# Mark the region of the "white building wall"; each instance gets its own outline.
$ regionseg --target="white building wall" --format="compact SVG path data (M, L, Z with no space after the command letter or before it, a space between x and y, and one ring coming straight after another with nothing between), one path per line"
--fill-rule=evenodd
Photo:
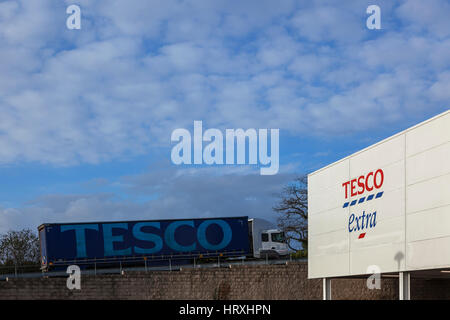
M392 272L443 267L450 267L450 111L446 112L315 172L308 176L309 226L308 271L311 278L366 274L368 266L375 265L383 272ZM343 183L380 169L384 172L384 181L381 188L345 199ZM351 214L358 216L376 212L376 225L372 228L349 232L349 219ZM383 192L379 198L367 199L370 194L374 195ZM356 204L350 205L353 200L357 200ZM342 206L346 202L350 203L347 207Z
M450 113L448 113L413 130L406 132L406 224L407 228L406 239L406 266L408 270L446 267L450 265Z

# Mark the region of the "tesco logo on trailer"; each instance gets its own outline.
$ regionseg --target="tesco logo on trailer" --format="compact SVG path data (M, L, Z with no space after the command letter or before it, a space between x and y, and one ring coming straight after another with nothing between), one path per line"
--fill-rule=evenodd
M384 191L378 190L382 188L384 181L384 173L382 169L377 169L366 174L345 182L341 184L343 185L346 202L343 204L343 208L352 207L362 203L377 199L382 197ZM376 227L376 218L377 212L366 213L363 209L362 214L356 215L352 212L349 217L348 228L349 232L363 231L372 228ZM367 232L363 232L359 234L358 239L364 238ZM350 197L351 198L358 196L359 198L351 200L346 200ZM364 195L369 192L371 194ZM352 211L355 208L351 208Z

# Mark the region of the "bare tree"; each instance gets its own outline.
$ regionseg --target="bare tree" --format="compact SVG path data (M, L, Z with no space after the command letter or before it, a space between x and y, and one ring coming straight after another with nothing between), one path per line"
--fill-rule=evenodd
M278 213L278 227L285 232L288 245L292 250L299 251L298 243L300 243L304 252L306 252L308 243L307 224L308 208L307 185L307 175L303 175L298 177L292 182L287 185L279 196L279 201L273 208L274 211Z
M0 261L6 265L21 265L33 263L39 263L39 243L38 238L32 230L28 229L24 229L19 231L14 231L12 230L0 236Z

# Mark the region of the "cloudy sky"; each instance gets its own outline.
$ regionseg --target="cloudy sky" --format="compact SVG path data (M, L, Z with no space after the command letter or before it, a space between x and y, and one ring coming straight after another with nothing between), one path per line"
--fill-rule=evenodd
M450 104L450 3L446 0L353 0L341 1L239 0L190 1L92 0L11 0L0 3L0 232L27 227L34 229L43 222L83 221L244 215L276 218L271 208L283 186L297 175L310 172L448 109ZM273 176L261 176L254 166L177 167L170 162L171 132L177 128L193 129L193 120L202 120L204 128L280 128L280 172ZM81 7L81 30L66 29L66 7L75 3ZM375 3L381 7L381 30L368 30L366 7Z

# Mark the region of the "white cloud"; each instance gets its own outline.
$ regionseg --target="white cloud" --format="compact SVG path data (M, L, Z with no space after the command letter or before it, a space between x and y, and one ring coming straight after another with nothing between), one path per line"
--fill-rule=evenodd
M450 71L446 71L439 74L437 78L438 78L436 82L434 82L432 86L430 88L430 94L432 98L437 100L438 101L442 101L448 103L444 106L450 108Z
M408 23L407 28L415 32L425 31L428 36L443 38L450 36L450 21L448 17L450 10L450 4L448 1L434 0L423 1L417 0L410 0L406 1L402 1L402 3L397 10L399 16Z
M261 176L258 170L252 170L247 167L211 168L193 168L185 170L157 165L150 171L136 175L123 177L120 181L111 183L122 188L122 197L109 193L75 194L47 194L30 201L26 205L19 208L0 208L0 234L10 229L30 228L34 230L42 223L49 223L82 221L104 221L141 220L225 216L238 216L263 217L270 220L275 221L277 215L271 210L276 200L276 195L280 193L283 186L293 179L294 175L288 172L280 173L274 176ZM101 181L99 188L103 187L106 181ZM135 201L141 196L145 201Z
M340 43L346 43L361 40L364 34L364 30L361 26L362 19L360 14L356 14L355 7L359 8L361 13L365 12L364 7L353 2L351 6L347 4L336 6L336 4L332 5L316 5L317 1L314 5L299 10L292 20L292 23L299 35L301 37L311 41L318 42L336 41Z
M422 16L411 13L420 11L423 5L414 0L404 1L396 6L381 0L383 30L373 34L365 28L365 6L368 2L352 1L337 5L336 1L314 1L296 5L291 1L221 1L215 2L129 1L109 1L107 5L91 0L82 0L80 4L84 21L80 31L66 30L64 4L50 1L10 1L1 3L0 54L0 164L21 161L36 161L60 165L83 163L97 163L151 152L154 147L169 148L170 133L175 128L192 126L193 120L203 120L207 127L279 128L292 135L331 135L365 131L381 124L388 125L418 118L425 112L442 111L448 104L448 71L450 67L450 42L443 13L448 6L444 1L431 1Z

